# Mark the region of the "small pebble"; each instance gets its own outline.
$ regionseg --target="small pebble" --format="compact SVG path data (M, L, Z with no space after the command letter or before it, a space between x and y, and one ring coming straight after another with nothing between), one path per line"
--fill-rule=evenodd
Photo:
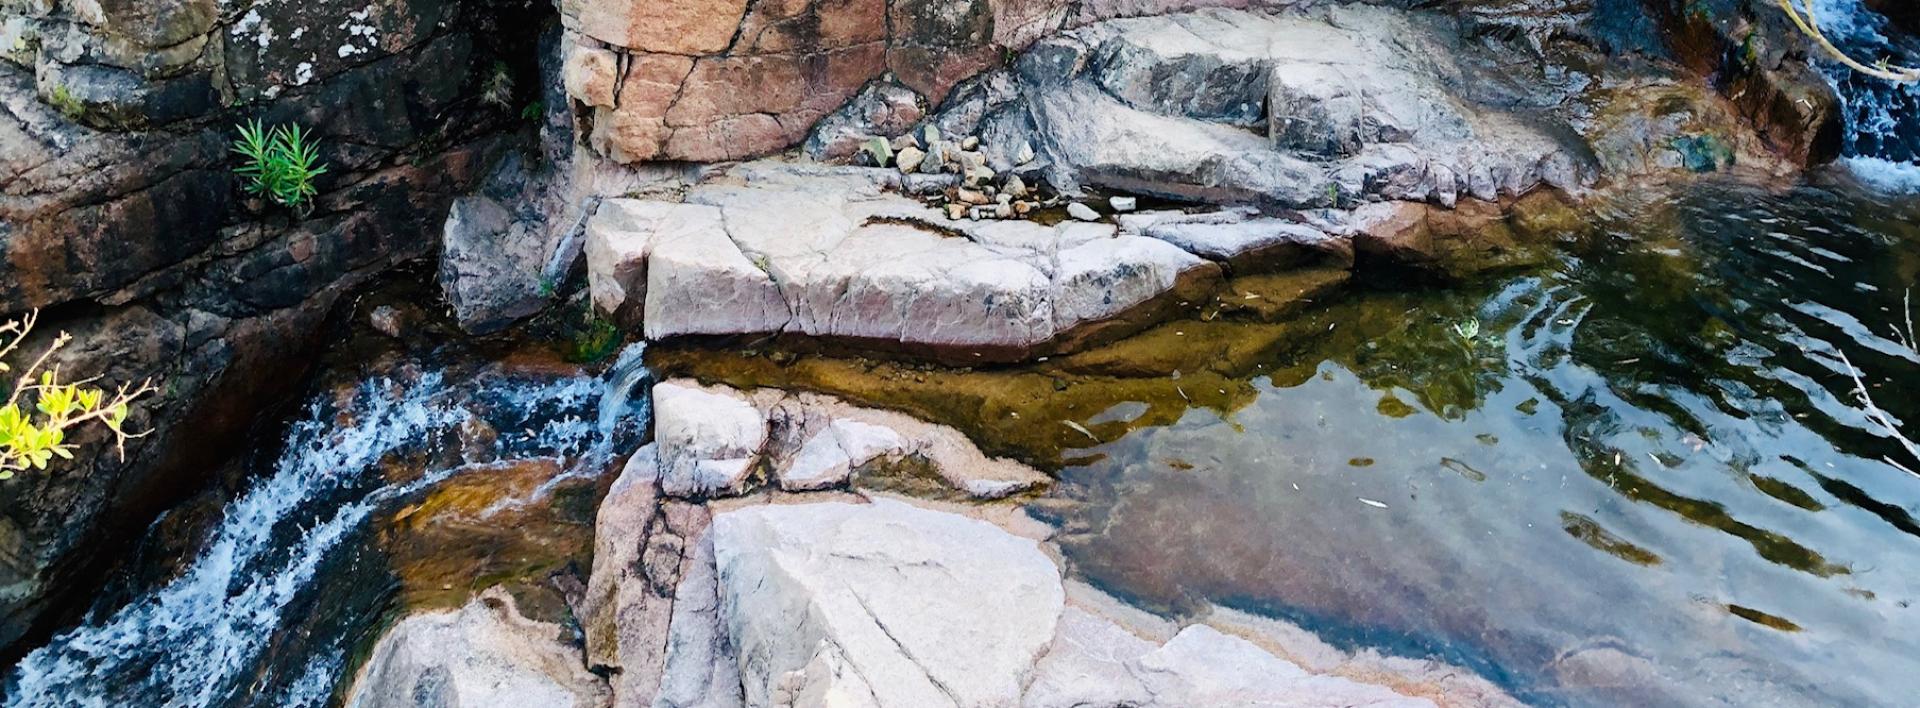
M1017 175L1009 176L1002 188L1003 192L1011 195L1017 198L1025 197L1028 193L1029 189L1024 180Z
M1137 209L1137 198L1131 197L1122 197L1116 196L1110 198L1109 202L1112 208L1117 212L1131 212Z
M966 211L966 205L957 202L946 204L946 211L947 215L950 220L957 220L963 217Z
M904 173L911 173L918 169L927 157L926 153L917 147L909 146L900 150L895 159L899 170Z
M977 149L980 143L980 139L976 136L968 136L961 143L963 150L967 150L969 151Z
M1077 202L1072 202L1067 207L1068 216L1081 221L1094 222L1100 220L1100 215L1093 209L1083 203Z
M1019 215L1024 216L1028 214L1033 208L1033 203L1026 201L1020 201L1013 204L1014 211Z
M957 191L956 198L960 201L968 204L979 205L987 204L991 201L985 194L973 189L962 188Z

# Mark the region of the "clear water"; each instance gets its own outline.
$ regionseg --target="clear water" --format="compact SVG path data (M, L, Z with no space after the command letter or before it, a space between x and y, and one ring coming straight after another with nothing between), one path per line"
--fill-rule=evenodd
M630 402L629 391L647 376L636 345L607 375L535 375L467 370L394 373L339 390L321 391L287 433L284 449L274 467L228 506L201 552L175 579L62 635L23 659L6 678L6 706L326 706L352 651L394 601L387 567L367 536L370 516L391 512L445 480L502 461L552 457L561 461L559 478L604 470L625 417L645 425L645 401ZM497 435L462 436L462 428L480 420Z
M1920 285L1920 203L1710 186L1676 200L1625 200L1549 267L1443 292L1361 294L1319 313L1316 328L1349 334L1283 355L1252 383L1252 401L1226 409L1191 408L1173 424L1144 427L1087 451L1047 503L1075 572L1150 607L1175 614L1218 603L1289 617L1342 643L1447 658L1494 678L1531 703L1550 705L1913 705L1920 683L1920 482L1898 466L1920 463L1868 421L1840 355L1857 367L1878 405L1920 437L1920 355L1905 338L1905 288Z

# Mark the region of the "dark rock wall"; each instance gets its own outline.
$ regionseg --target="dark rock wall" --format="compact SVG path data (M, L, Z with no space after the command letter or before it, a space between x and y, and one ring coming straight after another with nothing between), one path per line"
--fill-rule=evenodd
M1771 0L1640 0L1647 13L1657 19L1666 48L1681 65L1703 76L1738 107L1742 115L1781 155L1801 165L1825 164L1840 156L1844 126L1834 91L1819 71L1808 63L1813 46Z
M519 126L523 103L539 95L533 43L551 6L540 0L100 0L86 3L0 0L0 317L41 309L43 336L66 330L77 337L64 356L69 372L126 381L152 377L163 392L139 404L135 422L156 432L129 445L124 463L111 454L0 484L0 648L58 621L87 599L69 588L94 576L115 556L114 548L182 496L193 493L260 411L298 382L317 328L342 294L397 263L433 252L449 200L466 191ZM235 123L254 118L312 129L328 167L312 212L302 217L243 195L229 149Z

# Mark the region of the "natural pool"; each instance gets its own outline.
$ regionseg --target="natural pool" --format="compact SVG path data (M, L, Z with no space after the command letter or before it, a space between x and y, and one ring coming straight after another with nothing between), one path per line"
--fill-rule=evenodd
M1057 525L1073 570L1107 589L1168 614L1189 613L1211 602L1287 617L1346 645L1441 657L1484 673L1531 703L1578 705L1905 705L1920 687L1920 479L1885 460L1916 462L1866 417L1838 355L1858 366L1875 401L1896 421L1920 421L1920 358L1906 333L1906 288L1920 282L1920 205L1911 199L1707 183L1681 191L1618 195L1538 263L1436 288L1387 277L1335 296L1317 288L1305 314L1277 323L1237 322L1233 313L1165 325L1111 347L1022 368L955 372L911 365L663 351L659 368L734 381L822 389L896 406L967 429L988 447L1060 469L1061 484L1032 506Z
M1344 643L1440 656L1486 673L1533 703L1588 705L1903 705L1920 689L1920 479L1882 458L1915 467L1914 459L1866 420L1840 355L1861 368L1873 399L1896 420L1920 422L1920 357L1906 333L1905 288L1920 281L1920 210L1806 190L1780 195L1744 188L1702 188L1674 200L1625 200L1548 267L1449 292L1360 296L1318 317L1329 327L1374 327L1362 340L1309 347L1278 357L1246 405L1229 410L1192 409L1171 425L1143 428L1091 449L1101 459L1066 469L1052 509L1076 569L1103 586L1174 613L1206 600L1293 618Z

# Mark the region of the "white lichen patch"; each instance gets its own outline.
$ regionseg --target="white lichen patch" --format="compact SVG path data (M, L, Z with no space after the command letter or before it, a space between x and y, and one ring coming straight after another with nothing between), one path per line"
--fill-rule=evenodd
M345 58L370 51L376 44L377 27L369 21L377 7L371 4L361 9L350 13L347 20L338 25L338 29L344 30L348 36L348 41L337 49L338 57ZM365 46L356 46L356 40L365 40Z

